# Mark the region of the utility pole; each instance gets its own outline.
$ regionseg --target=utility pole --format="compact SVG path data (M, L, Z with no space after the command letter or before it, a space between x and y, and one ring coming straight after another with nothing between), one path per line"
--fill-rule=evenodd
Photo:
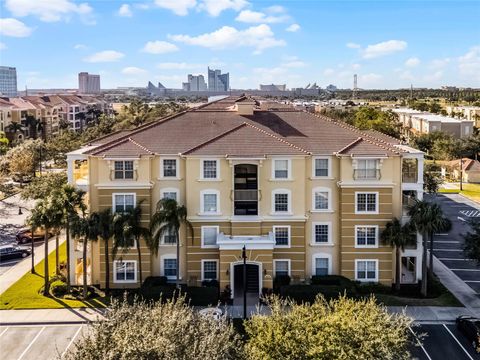
M246 260L247 258L246 253L246 249L245 244L242 249L243 269L243 320L247 319L247 271Z
M352 95L352 100L355 100L357 96L357 90L358 92L357 83L357 74L354 74L353 90Z
M463 159L461 156L460 161L460 191L463 191Z

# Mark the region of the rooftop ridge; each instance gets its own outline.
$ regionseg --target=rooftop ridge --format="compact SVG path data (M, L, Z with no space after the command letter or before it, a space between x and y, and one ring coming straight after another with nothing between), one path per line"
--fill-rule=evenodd
M339 154L345 151L358 143L358 142L363 141L363 138L361 137L359 137L352 142L348 144L338 151L337 154Z
M227 135L240 129L241 128L246 126L247 124L248 123L244 122L243 123L232 128L208 140L195 146L192 148L182 153L182 155L185 155L192 152L197 150L221 138Z
M128 140L135 145L140 148L150 153L150 154L154 154L154 152L153 152L143 145L142 145L129 137Z

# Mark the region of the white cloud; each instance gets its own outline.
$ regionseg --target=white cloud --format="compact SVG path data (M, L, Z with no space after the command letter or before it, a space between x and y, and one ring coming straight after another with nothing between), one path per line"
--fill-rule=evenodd
M124 57L124 54L120 52L112 50L104 50L106 51L101 51L93 54L85 58L84 59L85 62L97 63L98 62L114 62Z
M167 62L163 63L159 63L156 67L163 70L180 70L195 69L202 68L206 67L206 65L200 64L196 64L181 62L180 63L174 62Z
M242 10L239 14L235 19L237 21L247 23L278 23L286 21L290 18L286 15L275 16L273 15L267 15L264 13L255 11L247 10Z
M350 42L346 44L346 47L353 49L357 49L361 47L362 46L356 43Z
M353 70L357 70L360 69L361 65L357 63L353 63L355 64L352 64L352 68Z
M300 25L299 25L295 23L296 24L293 24L289 26L285 29L288 32L298 32L296 31L300 30Z
M28 27L22 22L16 19L12 18L2 18L0 21L0 34L5 36L18 37L27 37L31 34L33 29Z
M272 13L285 13L286 11L286 9L282 6L278 5L274 5L265 9L267 12Z
M378 44L368 45L363 51L363 58L368 59L376 58L394 53L406 49L407 45L407 42L399 40L388 40L388 41L377 43Z
M365 86L369 86L373 85L378 84L383 77L381 75L374 73L369 73L367 74L361 75L359 79L359 87Z
M330 68L328 68L323 71L324 76L330 76L334 74L335 73L334 69Z
M435 59L430 62L429 67L429 68L434 69L442 69L444 68L450 63L451 59L449 58L444 58L442 59Z
M436 71L436 72L428 74L423 77L423 81L425 82L434 83L432 82L437 82L443 79L444 72L441 70Z
M7 49L6 43L5 45L3 42L0 42L0 50L4 50Z
M283 68L284 67L291 68L301 68L306 66L308 65L304 62L299 60L293 60L286 62L282 63Z
M87 49L87 46L83 44L76 44L75 46L74 44L74 49L78 50L82 50Z
M71 14L76 14L82 17L84 21L92 23L92 14L93 10L88 3L83 3L77 4L69 0L6 0L6 8L15 16L20 17L32 15L38 17L41 21L48 22L56 22L62 20L68 20Z
M193 8L197 5L197 1L195 0L155 0L154 3L156 6L162 8L167 9L180 16L186 16L191 8Z
M129 4L122 4L119 9L118 11L118 15L124 17L132 17L133 15Z
M273 47L282 46L286 45L285 41L274 38L274 34L269 26L265 24L251 27L244 30L238 30L235 28L229 26L225 26L211 33L206 33L198 36L182 35L169 35L170 39L192 45L200 46L213 49L221 49L239 47L251 47L255 48L255 53L259 53L265 49Z
M133 67L126 67L121 70L121 73L125 75L142 75L147 73L147 71L141 68L135 67L131 66Z
M405 66L410 67L415 67L419 65L421 61L417 57L413 57L408 59L407 59L405 63Z
M215 17L225 10L231 9L236 11L240 10L249 4L247 1L243 0L202 0L202 3L198 7L199 10L204 10L210 15Z
M169 53L173 52L178 51L178 47L174 44L164 41L160 41L156 40L158 41L151 41L147 42L142 50L144 52L154 54L160 54Z
M478 45L470 48L468 52L462 56L458 58L458 67L460 74L472 77L476 80L480 80L480 45Z

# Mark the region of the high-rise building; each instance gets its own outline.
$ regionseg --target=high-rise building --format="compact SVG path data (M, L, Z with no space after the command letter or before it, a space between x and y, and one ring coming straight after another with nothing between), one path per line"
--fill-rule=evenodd
M96 75L90 74L87 72L81 72L78 74L79 84L79 93L87 94L91 94L100 92L100 75Z
M17 75L15 67L0 66L0 95L7 97L17 97Z
M260 86L259 86L261 91L272 91L270 92L279 91L286 91L286 84L273 84L273 83L268 85L260 84Z
M230 88L229 83L229 73L221 74L221 70L215 70L208 68L208 90L211 91L229 91Z
M188 90L191 91L206 91L207 89L207 85L206 83L203 75L195 75L189 74L188 77L188 86L189 84Z

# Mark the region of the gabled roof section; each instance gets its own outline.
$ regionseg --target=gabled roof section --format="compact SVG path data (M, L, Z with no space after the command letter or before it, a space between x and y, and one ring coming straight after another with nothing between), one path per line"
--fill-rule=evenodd
M106 147L100 150L94 149L88 153L95 155L101 155L105 157L112 156L120 156L131 157L145 155L151 155L154 153L148 149L144 146L136 142L130 138L126 138L128 139L123 139L120 143L116 143L108 147Z
M309 154L309 152L293 144L292 144L277 136L261 129L251 124L245 122L240 125L203 143L198 145L191 149L183 153L183 155L217 155L221 154L227 156L242 156L285 155L302 155Z

